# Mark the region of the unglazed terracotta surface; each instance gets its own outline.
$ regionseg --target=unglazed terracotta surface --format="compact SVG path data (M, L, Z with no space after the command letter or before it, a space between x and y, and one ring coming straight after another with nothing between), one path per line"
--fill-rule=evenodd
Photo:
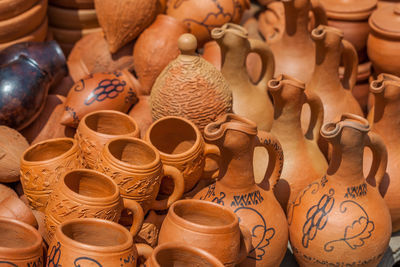
M75 9L90 9L94 8L94 0L49 0L49 3L60 7Z
M51 5L49 5L48 10L49 24L53 26L65 29L75 30L84 29L98 28L99 24L96 13L96 9L77 9L63 8Z
M146 95L139 95L138 97L138 101L131 109L128 114L131 117L136 121L140 129L140 135L144 137L147 130L153 122L151 111L151 106L149 102L150 96Z
M38 2L38 0L6 0L1 2L0 7L0 20L5 20L16 16L31 8L32 6Z
M0 203L0 212L1 216L0 217L4 217L18 220L19 221L23 222L37 228L38 226L36 219L30 208L20 199L18 197L11 195L9 195L9 196L3 199Z

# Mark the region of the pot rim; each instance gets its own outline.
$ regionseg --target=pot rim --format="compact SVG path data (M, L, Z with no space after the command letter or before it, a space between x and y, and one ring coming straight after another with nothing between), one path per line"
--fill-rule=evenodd
M369 18L368 22L371 29L371 33L376 33L387 38L393 39L397 40L400 39L400 31L394 31L386 29L383 28L376 24L374 20L374 16L378 16L376 14L382 13L384 14L385 12L390 13L392 10L396 15L400 16L400 4L398 4L394 6L395 7L389 5L389 6L382 7L375 11Z
M323 125L320 131L321 134L324 138L329 139L335 138L337 136L341 133L342 129L346 127L351 128L358 130L362 132L368 132L370 129L370 125L367 119L364 118L358 115L357 115L350 113L345 113L341 116L340 120L336 122L326 123Z

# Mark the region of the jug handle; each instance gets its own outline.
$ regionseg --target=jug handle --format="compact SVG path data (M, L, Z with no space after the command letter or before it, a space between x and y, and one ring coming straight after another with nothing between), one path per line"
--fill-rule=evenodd
M214 155L218 157L220 157L221 156L219 147L215 145L207 143L205 143L204 151L204 155L206 158L210 156L208 155ZM219 168L212 173L213 174L207 175L203 173L203 179L209 179L207 178L216 179L219 175Z
M261 181L259 185L263 185L262 188L270 188L268 189L274 188L276 184L279 180L282 172L283 167L284 157L283 151L280 143L277 138L270 133L260 130L258 132L256 146L262 146L267 150L269 158L268 161L268 165L263 181Z
M310 122L306 133L305 136L308 140L311 140L317 143L319 139L320 134L319 133L323 123L324 117L324 112L322 100L318 97L319 96L311 91L306 90L304 92L306 96L306 102L310 107L311 112L310 117Z
M137 235L141 228L144 220L144 212L140 204L134 200L130 199L123 198L123 203L125 208L129 210L133 213L133 220L132 225L130 229L130 232L134 238Z
M387 164L388 160L388 156L386 147L382 139L377 133L369 132L366 139L366 146L370 148L373 154L373 158L370 171L366 179L369 184L378 188L382 180L386 173Z
M173 203L182 198L184 191L184 180L182 172L180 171L176 168L172 166L167 165L163 165L164 173L163 178L167 176L171 177L174 182L174 189L172 193L167 199L159 200L154 200L153 205L152 203L151 209L156 210L164 210L168 208Z
M343 87L348 90L352 91L355 85L357 80L358 68L358 56L356 51L354 47L351 43L346 40L342 40L343 49L342 56L342 63L343 61L345 71L344 72L344 76L342 82Z
M327 18L325 9L319 0L311 0L312 12L314 13L315 19L315 23L314 28L322 24L322 25L326 25L328 24L328 20Z
M256 83L256 86L262 90L263 92L266 90L268 81L273 78L273 77L275 70L275 63L274 56L271 49L270 48L266 43L260 40L254 39L247 39L249 40L250 48L250 53L253 52L259 55L261 59L262 63L262 68L260 76L260 80Z

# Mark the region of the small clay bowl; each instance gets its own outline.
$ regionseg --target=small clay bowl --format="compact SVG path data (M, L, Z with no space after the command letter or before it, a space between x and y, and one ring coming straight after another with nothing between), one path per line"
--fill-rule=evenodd
M49 24L56 27L68 29L76 29L74 30L93 28L98 28L99 26L95 9L70 9L62 8L50 5L49 4L48 10Z

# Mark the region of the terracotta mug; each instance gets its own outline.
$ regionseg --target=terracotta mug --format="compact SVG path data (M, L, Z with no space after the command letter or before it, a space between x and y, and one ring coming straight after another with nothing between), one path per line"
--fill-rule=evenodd
M46 240L49 244L58 225L65 221L76 218L98 218L118 222L122 211L125 207L133 213L133 222L130 231L134 237L140 229L144 218L143 211L140 205L135 201L121 198L118 187L114 181L109 177L97 171L85 169L78 169L69 172L64 175L51 195L45 212L45 219L47 234Z
M138 251L135 245L132 236L127 229L117 223L95 218L79 218L68 220L57 227L54 238L49 247L47 259L47 267L66 266L114 266L137 267Z
M123 198L136 200L141 206L146 214L149 209L162 210L167 209L172 203L182 198L184 190L184 182L182 174L177 168L161 163L160 155L156 148L144 141L137 138L132 138L124 137L114 139L108 142L104 147L103 152L96 167L97 170L104 173L113 179L119 187L121 195ZM165 174L173 179L175 187L172 193L166 200L156 200L159 191L160 185Z
M174 166L183 173L185 188L185 192L190 191L198 182L202 177L205 165L206 157L213 155L219 156L220 152L217 146L205 143L201 133L194 123L187 119L181 117L171 116L166 116L154 122L147 131L145 136L145 140L152 144L159 152L161 156L161 161L166 165ZM172 194L173 184L170 177L162 180L160 191L163 194ZM214 173L213 178L217 177L217 173Z
M159 245L169 242L173 242L186 243L201 248L212 254L222 262L226 266L234 266L245 259L251 247L251 235L247 228L243 227L239 227L239 222L238 218L232 211L225 207L218 204L206 201L189 199L191 200L180 200L172 204L162 225L159 236Z
M20 179L26 196L32 209L38 210L44 212L47 202L49 196L53 190L55 185L63 174L67 171L81 167L81 163L79 160L78 146L76 141L71 138L57 138L40 142L28 148L21 156L20 171Z
M139 137L139 128L136 122L129 116L121 112L109 110L101 110L90 113L83 117L79 124L75 137L78 142L80 150L80 155L86 168L94 168L97 161L102 151L105 144L110 140L117 137Z
M42 238L37 230L31 226L22 222L12 219L0 217L0 266L29 266L44 267L44 260L43 256L44 252L44 248Z

